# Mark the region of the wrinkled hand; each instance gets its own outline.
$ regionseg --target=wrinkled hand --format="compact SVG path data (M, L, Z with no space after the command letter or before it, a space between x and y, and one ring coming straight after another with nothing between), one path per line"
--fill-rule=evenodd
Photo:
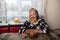
M43 31L39 29L40 30L35 29L34 31L37 33L43 33Z
M43 31L39 29L40 30L34 29L28 29L24 32L28 34L29 33L33 31L34 32L39 33L43 33Z
M19 37L23 38L27 37L27 34L25 33L23 33L19 35L21 36Z

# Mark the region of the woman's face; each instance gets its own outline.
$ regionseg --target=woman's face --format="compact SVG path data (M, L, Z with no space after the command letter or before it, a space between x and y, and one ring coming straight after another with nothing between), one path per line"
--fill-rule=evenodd
M37 17L36 19L36 13L33 11L31 11L30 14L30 20L32 21L36 21Z

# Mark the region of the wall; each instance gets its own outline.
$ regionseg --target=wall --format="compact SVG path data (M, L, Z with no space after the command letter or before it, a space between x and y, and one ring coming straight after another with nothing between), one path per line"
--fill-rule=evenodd
M46 14L47 21L51 29L60 29L60 0L47 0L46 3L46 13L45 16Z

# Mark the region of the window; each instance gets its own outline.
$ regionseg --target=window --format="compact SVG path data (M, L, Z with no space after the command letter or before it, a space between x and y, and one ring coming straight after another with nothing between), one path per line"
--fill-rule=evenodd
M19 18L21 20L24 21L29 18L29 11L31 8L36 8L38 11L39 12L39 15L44 15L44 3L46 2L44 0L0 0L1 2L0 3L1 6L0 6L0 10L1 12L0 12L0 23L2 19L2 21L5 21L3 23L7 21L8 22L15 19L15 18ZM2 16L3 14L4 16ZM1 7L2 6L2 8ZM4 13L2 14L2 13ZM3 12L4 11L4 12Z
M21 18L24 22L24 18L25 20L29 18L29 9L31 9L32 5L32 1L30 0L22 0L21 3Z
M0 0L0 23L2 23L6 22L6 14L5 5L5 1L4 0Z
M16 17L18 17L17 5L17 0L6 0L6 8L7 12L6 10L7 15L7 19L8 21L12 20Z

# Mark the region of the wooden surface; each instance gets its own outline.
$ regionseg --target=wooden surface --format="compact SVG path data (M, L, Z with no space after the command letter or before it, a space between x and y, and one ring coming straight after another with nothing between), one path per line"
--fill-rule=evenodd
M52 33L49 33L52 35L47 34L49 35L45 34L40 34L35 38L31 38L28 36L24 38L21 38L19 34L17 33L4 33L0 35L0 40L60 40L58 36L56 34Z

